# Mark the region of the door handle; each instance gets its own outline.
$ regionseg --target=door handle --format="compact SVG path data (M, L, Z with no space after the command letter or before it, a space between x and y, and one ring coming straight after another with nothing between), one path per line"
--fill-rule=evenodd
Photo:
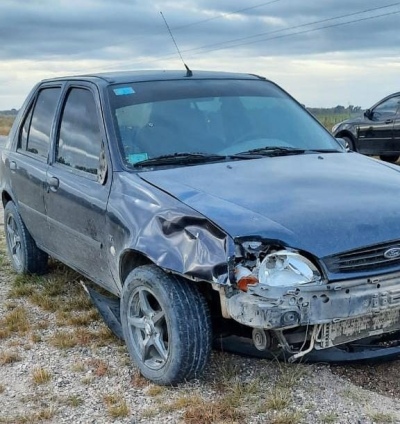
M387 119L385 122L385 124L388 124L393 123L393 119Z
M52 191L56 192L59 186L59 179L53 176L52 177L48 177L47 181L49 189Z
M17 170L17 165L15 161L10 161L10 170L14 170L13 171Z

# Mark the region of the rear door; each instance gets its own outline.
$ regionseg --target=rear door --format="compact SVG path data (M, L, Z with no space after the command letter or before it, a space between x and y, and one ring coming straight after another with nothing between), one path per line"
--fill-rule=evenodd
M377 155L382 154L391 154L394 150L393 128L397 110L399 98L395 96L381 102L371 110L369 119L359 125L358 132L357 149L360 153Z
M107 288L113 282L109 271L107 250L108 242L105 229L106 218L106 209L111 183L111 173L107 174L108 155L105 148L105 135L101 113L99 97L96 87L88 83L74 83L66 86L56 130L54 148L50 165L47 172L45 198L48 222L52 234L50 247L53 254L64 262L74 267Z
M16 201L18 210L29 232L39 246L44 246L50 230L47 225L46 214L44 203L44 192L50 147L50 141L53 131L53 122L61 92L61 85L45 85L40 88L27 108L20 127L17 132L16 149L10 152L9 159L9 166L11 190Z

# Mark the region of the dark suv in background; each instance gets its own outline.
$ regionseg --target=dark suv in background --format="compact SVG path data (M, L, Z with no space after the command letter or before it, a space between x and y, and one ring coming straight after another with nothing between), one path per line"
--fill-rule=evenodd
M332 132L335 137L343 138L348 143L349 149L364 154L378 156L383 160L390 162L396 162L400 155L400 93L398 92L386 97L364 112L363 116L347 120L337 124L332 128Z

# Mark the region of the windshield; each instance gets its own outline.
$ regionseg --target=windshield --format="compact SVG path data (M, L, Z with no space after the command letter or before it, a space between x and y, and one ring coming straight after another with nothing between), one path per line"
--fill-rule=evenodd
M307 113L304 109L285 93L270 82L261 80L206 80L184 79L186 80L141 82L130 84L111 85L108 91L122 157L127 165L133 165L154 158L183 152L216 155L223 157L270 147L292 149L302 149L306 151L341 151L340 147L334 138Z

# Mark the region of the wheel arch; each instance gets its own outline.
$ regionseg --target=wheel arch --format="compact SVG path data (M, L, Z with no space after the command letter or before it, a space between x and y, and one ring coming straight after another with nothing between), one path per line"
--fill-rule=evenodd
M122 288L123 287L128 276L134 269L140 266L153 264L162 270L165 270L143 253L133 249L126 249L121 256L119 267L119 276ZM174 274L179 278L189 283L196 284L199 289L205 297L208 303L214 305L214 308L220 308L220 296L218 291L214 290L211 283L207 281L194 281L186 276L181 274Z
M354 139L354 134L350 133L352 132L347 130L343 130L339 132L334 136L338 138L342 137L346 137L349 138L354 144L355 137Z
M10 201L13 201L13 199L11 195L5 190L2 193L2 202L3 208L4 208L6 204Z
M132 249L128 249L123 252L120 258L119 265L119 276L122 286L123 286L127 277L131 271L139 266L154 263L146 255L138 251Z

